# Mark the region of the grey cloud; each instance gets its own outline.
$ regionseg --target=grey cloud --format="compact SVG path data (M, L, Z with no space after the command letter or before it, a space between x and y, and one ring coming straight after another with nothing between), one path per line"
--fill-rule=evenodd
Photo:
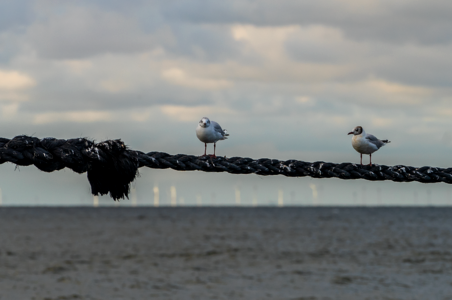
M395 46L375 41L364 41L358 42L348 39L337 41L318 41L306 40L298 33L289 36L285 43L285 49L290 57L295 60L320 64L340 64L353 66L354 70L345 75L341 75L341 81L359 81L371 76L393 82L401 83L406 85L430 87L450 87L452 83L452 59L449 54L452 50L452 45L433 45L425 46L401 45Z
M53 59L79 59L107 53L132 53L149 51L159 46L176 56L185 56L199 60L216 61L234 58L240 55L241 43L232 38L229 28L220 25L206 26L199 24L189 24L177 22L164 23L156 11L143 10L151 12L146 17L158 21L150 22L145 19L135 18L136 15L140 16L139 12L124 14L114 11L100 11L100 8L72 7L63 14L32 25L28 31L28 37L32 45L41 57Z
M16 30L22 28L31 23L34 19L32 6L32 1L28 1L0 1L0 32L10 30Z
M359 45L350 41L341 41L325 39L321 41L307 40L303 38L302 33L298 32L298 33L289 35L284 46L286 51L290 57L296 60L310 62L325 64L350 62L354 60L358 57L362 57L364 53L363 49L363 45Z
M23 51L23 40L15 34L11 32L6 32L4 33L0 33L0 68L7 68L10 61Z
M386 60L371 67L373 74L379 77L384 78L390 81L395 81L414 86L437 87L450 88L452 84L452 59L449 54L452 49L449 46L448 48L406 49L405 48L394 50L391 56L388 56Z
M231 1L198 1L154 1L150 3L141 2L132 6L117 2L111 3L107 1L81 2L66 9L66 13L55 18L32 25L29 30L29 37L33 46L41 57L59 59L83 58L106 53L131 53L151 50L158 46L175 55L190 57L197 60L214 61L223 61L229 59L240 59L242 54L241 43L233 39L227 26L236 23L253 24L258 26L309 25L323 25L340 29L348 38L359 41L374 40L390 43L422 43L429 44L448 43L452 41L450 33L452 22L447 13L449 4L437 0L427 3L423 1L413 1L410 5L393 2L375 2L376 7L362 7L359 11L352 6L334 1L321 2L315 1ZM294 39L287 42L287 48L292 57L316 62L321 61L334 62L350 55L351 49L344 49L347 45L333 50L302 43Z
M23 40L19 37L25 32L27 28L35 19L32 8L31 1L0 1L0 67L7 67L9 61L19 53L20 53L22 45L20 44Z
M139 28L133 21L118 14L82 9L74 9L67 13L40 23L34 24L29 28L28 34L30 41L40 56L45 58L64 59L77 59L100 54L109 53L131 53L147 50L151 50L155 45L153 37L142 33Z
M253 81L243 82L234 78L228 78L235 84L233 89L221 91L200 91L169 84L163 80L157 81L151 86L138 85L133 91L117 93L104 92L93 87L88 83L91 77L93 82L99 81L98 76L105 76L106 72L97 75L86 74L83 81L66 75L57 69L46 79L43 74L48 71L35 70L35 77L39 79L39 85L32 91L32 101L22 104L21 110L30 112L80 110L88 109L99 110L116 110L146 107L161 104L188 105L214 105L218 103L227 103L232 107L251 112L255 112L255 104L266 105L272 108L267 114L284 115L303 115L305 111L318 111L346 114L345 110L352 106L372 107L376 110L384 112L384 104L375 105L371 100L379 101L378 96L363 94L363 90L337 90L332 87L337 82L354 82L365 79L370 73L380 78L405 83L415 83L448 84L448 63L441 67L441 53L449 53L447 49L438 52L437 59L431 56L427 59L415 52L410 54L392 47L371 41L362 42L366 48L384 50L380 53L360 52L360 57L368 62L364 64L356 61L356 53L353 48L356 43L345 40L342 44L317 45L304 42L296 36L291 36L285 45L288 52L297 59L313 61L317 63L348 62L357 66L357 71L325 84L325 89L316 91L300 83L294 83L292 78L282 78L283 84L279 86L275 79L265 82ZM202 19L184 23L187 17L199 10L199 3L190 0L188 7L176 2L161 3L159 9L166 10L165 17L173 21L167 25L174 39L149 41L144 29L135 23L130 18L115 12L101 12L96 9L79 8L68 10L66 14L55 19L49 19L33 26L29 33L39 53L45 57L60 58L77 58L111 52L135 52L152 47L153 43L162 43L170 52L169 58L179 58L183 56L198 60L215 61L229 59L237 61L241 58L241 44L232 39L226 26L217 23L213 25L203 24ZM226 17L237 9L226 2L217 3L210 2L203 7L205 15L215 15L215 9L224 9ZM294 98L305 94L315 97L318 101L315 106L308 109L291 104ZM237 18L246 18L255 9L254 4L244 3L249 7L234 16ZM289 11L297 9L298 2L286 2L280 5ZM318 7L311 1L303 8L312 12ZM281 99L285 105L272 107L272 99ZM274 8L275 15L280 11L269 3L267 9ZM181 9L178 18L172 20L177 9ZM403 109L405 105L391 105L391 108ZM275 16L267 13L269 24ZM121 69L119 65L112 66L112 70ZM264 13L251 17L262 18ZM374 55L382 59L381 61L374 60ZM70 40L70 45L64 45L66 40ZM48 68L48 63L44 63L44 68ZM265 111L257 114L264 115Z
M199 1L182 1L163 6L163 11L166 17L172 20L183 20L196 23L236 23L253 24L258 26L309 25L321 25L337 27L343 30L345 34L355 39L362 40L374 39L395 43L404 43L411 42L428 44L433 43L448 43L452 41L450 31L452 20L450 12L452 8L452 2L437 0L427 2L420 0L407 2L387 1L374 1L374 6L364 7L366 2L353 5L348 5L339 1L298 1L294 0L280 1L267 0L263 1Z
M175 42L172 44L167 44L165 49L172 53L172 54L186 56L197 60L208 61L223 61L229 59L238 59L241 55L241 51L242 43L233 39L229 28L222 26L211 26L193 25L181 24L177 22L171 26L171 31L175 38Z
M182 87L175 87L163 81L158 81L155 85L148 87L141 87L130 91L126 91L118 93L111 93L86 86L80 81L78 86L75 81L71 83L67 81L68 78L61 79L57 78L55 73L55 77L51 77L30 92L30 97L37 101L29 101L21 103L21 112L40 113L50 111L92 110L113 111L132 109L138 109L162 105L182 105L189 106L208 105L212 104L212 100L215 96L215 92L198 91Z

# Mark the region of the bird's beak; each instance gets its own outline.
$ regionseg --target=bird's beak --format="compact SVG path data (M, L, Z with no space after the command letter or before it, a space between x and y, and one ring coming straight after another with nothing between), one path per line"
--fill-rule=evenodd
M354 134L354 132L350 132L346 135Z

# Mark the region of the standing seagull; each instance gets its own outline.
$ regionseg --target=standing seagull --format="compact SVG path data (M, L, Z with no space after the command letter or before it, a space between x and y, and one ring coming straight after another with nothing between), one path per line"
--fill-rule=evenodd
M360 153L361 161L362 166L362 154L370 154L370 166L372 166L371 157L372 153L376 151L387 143L391 142L387 140L380 140L371 134L367 134L361 126L356 126L353 131L349 132L348 135L353 134L352 141L352 145L355 150Z
M214 152L213 157L216 157L215 153L216 149L216 142L220 140L225 140L229 135L225 129L224 131L218 123L214 121L210 121L208 117L203 117L199 122L196 130L196 134L198 138L201 142L205 143L205 149L204 156L206 156L207 143L214 143Z

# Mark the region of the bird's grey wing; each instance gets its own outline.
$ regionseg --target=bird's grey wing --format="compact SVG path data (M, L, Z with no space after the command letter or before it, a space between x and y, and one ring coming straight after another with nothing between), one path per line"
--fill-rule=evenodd
M225 133L221 127L217 122L213 121L211 121L211 125L212 124L215 131L219 133L223 136L225 135Z
M381 148L385 143L380 140L373 135L371 134L367 134L366 137L367 141L368 140L376 146L378 147L376 148Z

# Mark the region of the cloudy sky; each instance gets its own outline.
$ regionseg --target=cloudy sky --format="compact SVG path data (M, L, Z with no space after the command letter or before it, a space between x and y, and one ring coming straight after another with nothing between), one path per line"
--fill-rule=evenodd
M0 1L0 121L3 137L10 138L19 134L62 138L85 137L97 140L122 138L132 149L173 153L203 154L203 145L194 134L199 118L206 116L220 123L230 134L230 139L218 143L218 154L229 156L265 157L311 161L359 162L359 155L354 151L346 134L356 125L362 125L367 131L392 142L374 155L374 163L451 167L452 132L452 2L403 0L283 1L117 1ZM177 199L187 203L198 201L234 202L237 190L241 190L241 202L248 203L252 196L272 204L282 192L284 199L307 204L322 199L323 203L343 204L362 201L404 204L414 201L452 202L448 185L376 183L353 181L274 178L220 174L183 173L174 171L142 170L135 187L140 202L153 198L153 186L159 186L162 204L169 198L171 185L178 189ZM52 203L71 204L92 201L85 176L67 170L47 175L31 167L22 167L15 171L15 165L3 164L0 169L3 204Z

